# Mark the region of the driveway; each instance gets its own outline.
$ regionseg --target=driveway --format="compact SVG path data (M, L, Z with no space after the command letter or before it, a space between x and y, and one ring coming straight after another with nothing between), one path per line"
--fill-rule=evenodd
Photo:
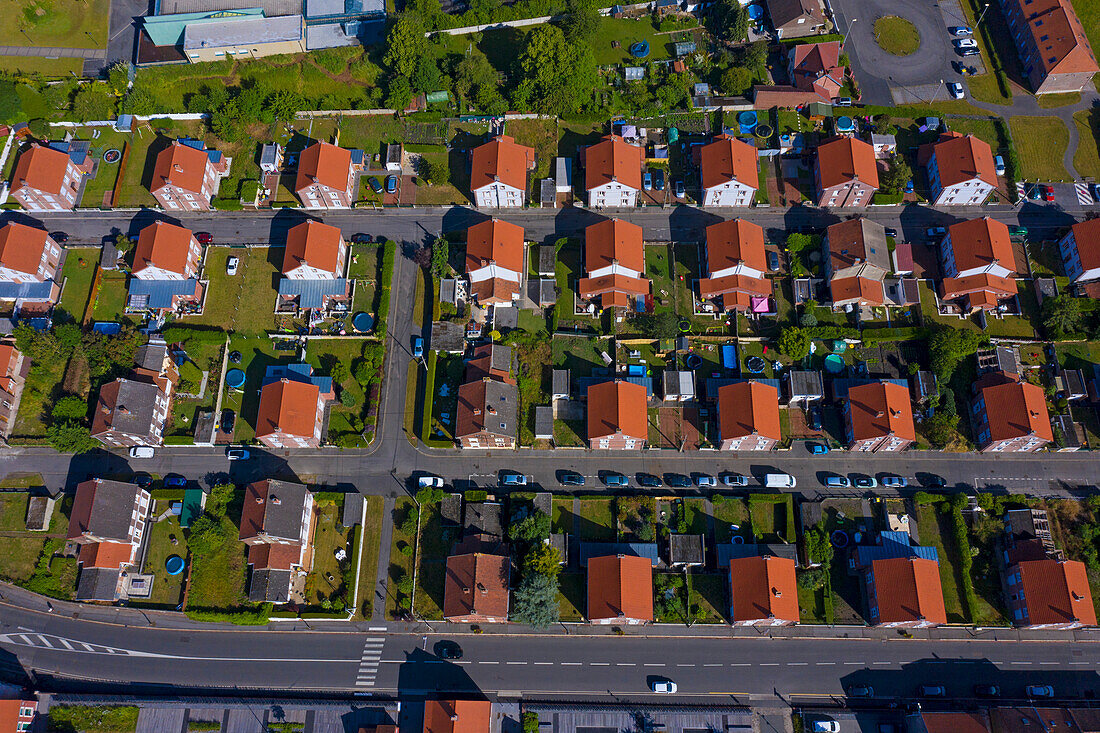
M140 18L151 13L150 0L112 0L110 14L108 39L105 58L86 59L83 69L84 76L96 76L104 70L117 62L133 63L135 59L135 48L140 25Z

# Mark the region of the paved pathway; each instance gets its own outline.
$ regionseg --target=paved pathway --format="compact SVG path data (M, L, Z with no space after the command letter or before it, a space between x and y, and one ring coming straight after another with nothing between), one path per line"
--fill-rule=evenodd
M106 51L102 49L90 49L57 47L0 46L0 56L35 57L60 58L60 57L71 58L100 59L106 58Z
M393 526L392 516L396 500L392 497L385 497L383 505L383 520L380 534L375 591L373 599L373 612L371 618L375 621L385 621L386 596L388 585Z

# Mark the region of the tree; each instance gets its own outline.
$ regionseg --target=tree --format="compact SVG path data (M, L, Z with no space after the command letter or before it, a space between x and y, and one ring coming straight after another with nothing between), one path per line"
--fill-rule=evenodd
M419 92L424 93L435 91L440 88L440 80L441 76L438 65L435 60L427 56L422 56L418 61L413 74L410 79L411 84L414 89Z
M424 36L424 27L419 17L409 13L403 13L391 28L387 38L387 50L382 62L391 69L394 75L409 78L413 76L426 47L426 40Z
M120 61L110 66L107 71L107 85L116 96L121 97L125 94L129 85L129 70L127 64Z
M815 241L815 237L811 235L796 232L789 234L786 241L786 245L789 252L793 254L799 253L813 245Z
M99 442L90 436L90 432L88 428L76 422L69 421L50 425L47 430L47 437L51 446L60 452L77 454L87 452L98 446Z
M10 81L0 81L0 121L7 122L14 121L20 114L22 110L22 103L17 93L17 89L16 84Z
M532 542L540 542L548 538L551 533L551 524L550 517L542 512L535 511L523 518L511 524L509 528L509 536L513 541Z
M539 542L531 547L523 558L523 571L524 575L535 573L548 576L557 576L561 570L561 556L558 550L545 543Z
M720 79L720 84L722 91L728 95L738 95L745 94L751 87L754 80L754 73L749 69L742 66L732 66L723 72Z
M811 328L818 325L818 321L817 316L810 312L807 312L802 314L799 320L799 325L805 328Z
M82 421L86 418L88 411L88 403L79 396L69 395L59 399L54 404L50 413L52 420L61 423Z
M130 237L123 233L121 233L115 236L115 246L117 251L122 254L128 253L136 243Z
M922 424L922 431L933 447L941 448L947 445L953 438L959 421L958 414L950 414L946 411L937 411L930 417L924 420ZM948 398L953 405L954 398L949 393Z
M563 115L579 111L584 103L590 99L597 82L596 67L590 44L569 44L560 28L550 25L541 25L530 33L519 63L523 78L515 93L517 107L528 107L538 112Z
M740 43L746 40L748 35L749 23L748 10L736 0L717 0L711 10L710 20L713 33L729 43Z
M502 112L505 106L500 91L501 78L499 73L492 65L483 52L474 47L454 67L455 80L453 86L456 96L469 103L473 102L480 109L491 114L497 113L489 107L499 107Z
M801 328L795 327L787 327L783 328L777 345L780 351L795 360L801 359L809 354L811 338L808 332Z
M396 110L399 112L405 110L409 105L412 99L412 89L408 78L403 76L397 76L390 79L388 93L385 104L388 108Z
M884 113L875 116L873 120L873 131L878 134L891 134L894 130L893 120L889 113Z
M525 575L513 594L511 618L514 621L538 628L544 628L559 620L558 596L558 581L556 577L534 573L530 573Z
M827 566L831 563L834 552L828 533L823 526L815 525L804 534L804 542L807 555L811 562Z
M566 40L572 44L588 44L599 29L600 17L592 0L567 0L565 16L562 21L561 26Z
M929 340L930 365L933 372L941 383L947 382L962 359L975 353L982 340L981 336L977 332L958 329L944 328L935 332Z
M438 237L433 241L431 249L431 267L432 273L438 277L443 275L448 267L449 255L449 243L447 239L443 237Z
M298 93L288 89L283 89L275 92L267 99L267 106L276 120L284 122L292 120L305 106L305 99Z
M38 138L43 139L47 138L49 136L50 128L47 120L40 118L30 119L28 123L28 128L33 135Z
M1083 315L1079 299L1064 293L1052 298L1048 298L1043 301L1042 308L1042 325L1049 338L1060 339L1081 331Z
M220 517L225 516L229 504L232 500L234 495L235 489L232 484L218 484L211 488L204 509L205 513L215 517Z
M114 116L115 99L107 92L105 85L92 83L81 87L76 93L73 99L72 110L75 117L81 121L105 120Z
M673 313L666 311L657 314L639 313L632 314L629 320L630 324L646 337L657 339L672 338L679 334L679 322L677 316Z
M880 174L880 188L886 193L901 193L913 176L911 168L903 155L895 154L892 158L885 171Z

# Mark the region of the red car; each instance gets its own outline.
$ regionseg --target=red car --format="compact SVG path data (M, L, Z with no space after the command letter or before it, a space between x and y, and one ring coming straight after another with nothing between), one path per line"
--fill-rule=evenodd
M212 235L208 232L199 232L195 234L196 241L203 245L208 245L212 243L213 239Z
M1040 187L1043 199L1046 202L1055 202L1055 197L1054 190L1052 186L1044 184Z

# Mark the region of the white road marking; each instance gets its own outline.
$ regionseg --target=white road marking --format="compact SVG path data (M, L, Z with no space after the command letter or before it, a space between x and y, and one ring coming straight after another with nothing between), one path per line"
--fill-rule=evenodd
M366 687L374 685L385 640L374 637L368 637L364 642L356 679L355 687Z

